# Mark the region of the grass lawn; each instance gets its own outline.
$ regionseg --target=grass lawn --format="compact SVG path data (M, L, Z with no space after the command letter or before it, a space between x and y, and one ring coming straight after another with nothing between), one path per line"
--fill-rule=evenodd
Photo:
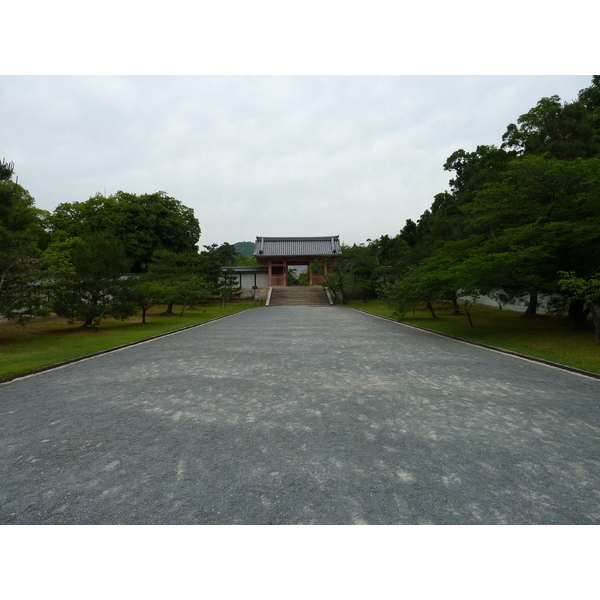
M474 327L470 326L466 315L454 316L449 306L433 306L438 318L434 319L429 311L423 306L418 308L414 313L407 313L403 322L469 340L543 359L600 374L600 346L595 345L593 327L590 323L585 331L574 331L569 321L564 317L542 315L535 318L524 317L522 313L480 306L472 308L471 313ZM385 317L392 317L392 310L382 301L372 300L365 303L361 300L350 301L349 306Z
M13 324L0 324L0 381L26 372L122 345L146 339L234 313L255 306L251 301L227 303L223 309L219 304L185 310L183 316L178 316L181 308L175 307L173 316L161 314L165 312L166 306L156 306L146 314L147 324L141 324L141 316L122 321L111 319L102 320L99 330L80 329L80 323L70 324L63 318L57 317L31 322L24 326Z

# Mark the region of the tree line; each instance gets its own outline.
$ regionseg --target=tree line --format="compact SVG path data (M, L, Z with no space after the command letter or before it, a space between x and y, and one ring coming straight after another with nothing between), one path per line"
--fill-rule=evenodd
M343 258L329 271L328 282L344 302L352 294L385 298L400 317L416 303L425 302L435 317L433 302L447 302L457 313L466 309L482 295L493 297L504 305L524 296L528 300L526 316L536 316L539 295L555 295L576 328L581 328L590 314L596 330L596 342L600 344L600 161L600 76L594 76L589 87L580 91L575 101L563 103L557 95L545 98L507 127L500 146L481 145L470 151L459 149L447 158L443 168L451 174L449 189L434 196L433 203L416 222L410 219L395 237L386 235L363 244L343 247Z
M425 303L435 317L434 303L447 302L456 313L465 312L483 294L506 304L523 297L529 299L525 315L536 316L539 295L555 295L577 329L581 328L590 315L595 326L596 340L600 345L600 87L600 76L593 76L590 86L580 91L575 102L562 102L558 95L544 98L507 127L500 146L481 145L470 151L459 149L450 155L442 167L451 174L448 189L435 195L431 205L416 222L409 218L396 236L383 235L364 244L343 247L343 256L327 268L327 283L340 303L353 296L384 298L400 317L418 303ZM126 317L160 302L172 313L174 304L185 306L201 303L214 295L233 296L235 283L222 275L221 267L255 260L240 256L231 244L205 246L199 251L200 226L192 211L164 192L139 195L120 192L108 197L97 195L86 201L60 204L52 213L38 209L28 191L12 181L13 164L0 162L0 317L22 320L51 312L82 322L85 327L97 325L104 316Z
M120 191L108 198L99 194L85 201L59 204L53 212L37 209L30 193L12 180L14 165L3 160L0 164L0 317L23 322L34 316L43 316L53 313L73 321L81 321L83 327L97 327L105 316L126 318L140 311L145 323L146 311L155 304L165 304L172 315L174 304L185 306L200 304L217 295L233 296L233 281L223 281L221 267L237 263L238 254L231 244L205 246L200 252L198 246L201 230L193 211L164 192L138 195Z

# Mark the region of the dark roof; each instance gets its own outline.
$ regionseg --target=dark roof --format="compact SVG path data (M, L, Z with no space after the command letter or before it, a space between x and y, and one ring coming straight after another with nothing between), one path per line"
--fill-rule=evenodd
M285 257L302 256L329 256L341 254L341 249L339 236L310 237L257 237L255 243L254 256L268 257L269 256Z
M232 270L238 273L241 272L247 273L251 273L255 272L257 273L268 272L268 267L262 266L228 266L224 267L221 267L223 271L228 270Z

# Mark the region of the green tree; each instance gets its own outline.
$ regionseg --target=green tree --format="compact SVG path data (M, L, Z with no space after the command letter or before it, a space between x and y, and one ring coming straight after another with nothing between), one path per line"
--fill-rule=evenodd
M396 258L396 238L391 239L387 236L381 236L387 244L385 251L387 255L387 260L382 260L378 254L382 248L372 241L369 245L362 245L342 246L342 262L347 273L347 277L342 277L342 284L348 298L361 298L365 301L369 298L376 297L378 289L386 278L390 276L389 272Z
M157 291L157 301L167 304L166 314L173 314L173 307L181 295L181 282L189 279L194 273L198 273L199 268L198 261L198 255L193 253L178 253L166 250L158 250L153 256L152 260L148 266L147 272L144 276L144 280L154 285Z
M128 263L120 241L106 232L88 234L69 240L68 262L63 264L62 269L52 269L50 273L55 275L52 288L52 306L57 315L66 317L72 320L83 320L82 328L99 326L102 319L107 316L125 318L134 314L135 306L130 293L132 283L122 276ZM54 255L64 259L65 255L59 252Z
M240 295L241 291L239 288L239 282L238 277L235 273L225 270L222 274L218 291L222 298L231 302L233 298Z
M573 272L559 272L560 278L558 284L562 292L566 295L569 300L581 300L586 304L592 316L595 332L595 343L600 346L600 273L595 273L586 278L579 277Z
M177 253L196 252L200 233L200 226L192 210L162 191L151 194L136 195L120 191L113 196L105 197L99 194L84 202L65 203L58 205L49 219L52 233L63 232L72 237L87 233L107 231L120 240L130 261L128 272L144 272L156 250L167 250Z
M26 189L10 180L13 166L2 163L0 186L0 316L22 322L34 315L45 314L46 310L40 268L41 251L47 243L47 236L44 220L47 213L36 208L34 200Z
M466 265L472 251L472 240L456 240L446 242L438 246L436 250L416 265L411 266L405 274L384 288L384 296L399 318L403 317L409 309L414 308L419 302L424 302L434 318L436 317L433 306L434 302L450 303L453 307L455 314L460 314L460 304L468 305L467 299L479 297L478 283L470 269ZM470 316L467 311L468 320L472 324Z
M216 265L220 276L221 272L218 260L212 251L210 257L199 255L195 252L183 253L178 253L163 250L156 252L144 277L145 281L153 283L162 291L157 297L160 302L168 304L166 314L173 314L174 303L183 304L181 315L186 305L201 304L205 303L210 297L218 292L219 282L218 277L216 283L209 279L214 273L206 267Z
M139 279L134 281L130 293L130 297L136 308L142 311L142 323L146 325L146 319L147 311L158 302L163 294L162 286L143 279Z
M227 266L222 264L221 256L217 251L219 247L216 243L211 245L204 245L205 250L200 253L199 264L199 268L211 293L217 295L222 275L222 266Z
M586 158L596 156L600 150L600 142L597 116L594 112L597 108L598 80L596 75L590 88L581 91L578 101L563 104L557 95L543 98L529 111L519 117L516 124L510 124L503 136L503 147L516 149L519 153L540 155L547 153L556 158L564 160L572 160L579 157Z
M234 246L226 242L225 242L220 246L215 247L215 253L222 267L223 266L231 266L236 265L239 257L239 254Z
M294 285L294 283L298 281L298 278L297 269L293 268L288 268L287 273L287 286Z
M354 271L356 278L356 286L368 296L377 295L379 289L394 281L405 272L409 265L416 262L412 257L414 250L407 241L404 234L407 228L411 226L407 220L407 225L401 233L392 238L386 234L375 240L367 240L369 245L344 248L345 255L354 262Z
M180 316L183 316L186 305L192 307L196 304L204 304L210 299L211 295L205 279L198 274L188 273L187 277L180 280L176 283L175 290L175 300L181 304L181 309Z
M238 255L235 260L235 266L261 266L255 256Z
M556 291L556 273L560 270L574 270L587 275L597 269L600 250L600 159L594 158L565 161L548 156L523 155L511 161L505 170L503 179L487 186L476 195L476 200L465 208L469 221L468 229L482 240L477 255L471 266L489 290L492 276L498 288L514 291L514 295L529 294L530 301L526 314L535 316L538 293L551 293Z
M14 169L14 163L7 163L4 158L0 162L0 181L9 181L13 175Z
M325 260L313 261L311 267L313 273L317 273L323 275L325 281L323 285L329 289L333 294L333 299L335 303L348 304L349 291L353 278L353 262L346 257L343 254L333 261Z

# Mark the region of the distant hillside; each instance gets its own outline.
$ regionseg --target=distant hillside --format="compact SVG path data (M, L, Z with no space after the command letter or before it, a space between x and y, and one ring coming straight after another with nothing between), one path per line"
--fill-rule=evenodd
M238 242L233 244L233 245L238 253L243 256L252 256L253 254L255 243L253 242L246 241L242 242Z

